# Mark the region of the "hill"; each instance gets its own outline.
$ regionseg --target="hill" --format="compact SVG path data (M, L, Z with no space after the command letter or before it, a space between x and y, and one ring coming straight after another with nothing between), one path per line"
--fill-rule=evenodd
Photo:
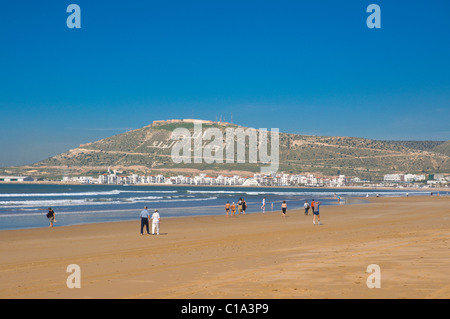
M441 145L445 143L445 141L388 141L390 142L399 145L404 146L407 148L418 150L427 151L434 151L434 149Z
M447 141L445 142L434 147L433 147L432 151L438 153L443 154L447 156L450 156L450 141Z
M36 176L60 177L64 174L77 175L95 175L106 172L108 168L120 170L128 173L147 174L180 174L189 175L205 172L213 175L234 173L248 176L260 171L261 163L248 163L248 149L249 141L246 141L246 163L206 163L176 164L171 157L171 149L174 143L171 139L172 132L177 128L184 128L193 134L194 130L193 120L169 120L167 121L156 121L145 127L89 143L34 164L15 168L10 168L8 172ZM364 178L378 179L389 173L427 173L450 172L450 142L414 142L382 141L351 137L299 135L279 132L279 172L292 173L315 173L329 176L342 174ZM224 135L227 128L244 128L230 123L203 121L202 129L213 128L220 130Z

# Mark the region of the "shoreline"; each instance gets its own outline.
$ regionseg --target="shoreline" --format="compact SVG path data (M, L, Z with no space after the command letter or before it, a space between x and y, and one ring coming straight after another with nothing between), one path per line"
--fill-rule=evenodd
M343 188L332 188L320 187L316 188L302 187L288 187L280 186L278 187L250 187L252 191L260 189L264 193L264 189L282 190L280 189L293 190L310 190L312 198L316 197L313 193L317 192L328 191L328 195L321 195L322 200L331 201L321 206L350 205L367 202L368 198L375 197L375 191L384 191L380 189L375 189L353 188L349 187ZM57 222L54 227L63 227L73 225L78 225L117 222L134 220L133 217L126 216L109 218L107 212L123 214L125 212L136 211L136 216L141 208L115 209L109 208L104 210L84 211L64 211L60 212L56 211L57 221L59 220L58 215L69 215L68 220L63 221L60 226ZM20 212L18 213L9 215L5 213L4 218L14 218L13 216L20 218L25 218L30 215L34 222L27 221L23 221L24 223L12 221L3 229L0 229L0 231L26 229L34 229L46 227L48 220L41 218L39 220L40 212L44 217L47 208L36 209L36 213L24 213L22 217ZM176 213L173 217L174 210L183 210L183 207L157 207L157 205L152 208L157 208L165 210L171 214L171 218L176 218L186 216L194 217L209 216L218 216L222 215L222 204L217 205L207 205L203 209L214 209L215 213L201 213L189 215ZM363 193L370 192L371 196L367 197L360 194L354 197L340 194L339 190L342 192L354 191ZM393 188L394 195L388 195L381 193L381 197L385 196L402 198L406 197L403 192ZM303 200L290 200L295 206L289 205L298 209L301 209L303 205ZM419 190L414 190L419 193L415 195L412 190L410 196L416 197L421 196L428 197L427 192ZM90 218L79 217L78 221L76 215L87 213L92 214ZM99 221L98 219L102 214L106 216L107 221ZM242 187L235 185L235 187L245 192L247 188L246 186ZM189 185L164 185L167 186L182 186L181 188L189 188ZM266 209L267 213L272 211L269 204ZM259 211L250 211L249 214L259 213ZM79 185L88 188L94 185ZM157 185L140 185L143 186L153 186L158 187ZM223 187L229 189L233 188L221 185ZM202 187L201 185L191 185L193 186ZM112 187L118 185L106 185ZM116 189L121 189L121 187L114 187ZM388 192L392 189L384 189ZM448 193L441 196L448 196ZM340 197L340 202L336 199ZM405 194L409 190L405 190ZM204 187L207 188L214 186ZM221 188L220 186L215 188Z
M54 226L55 227L65 227L86 225L93 224L106 224L110 223L131 222L139 219L137 216L135 219L123 220L118 220L90 222L81 222L73 224L67 225L63 225L59 226L56 220ZM165 217L165 219L186 218L210 217L226 215L223 212L222 213L210 214L187 215L173 216ZM322 207L327 206L334 206L338 205L342 206L346 205L367 204L364 198L355 197L350 199L349 203L341 204L337 204L339 203L329 205L323 204ZM4 231L15 230L20 230L48 228L49 227L37 226L27 227L8 229L0 229L0 232ZM259 214L263 214L262 210L255 212L249 212L245 215ZM134 211L138 217L140 209L128 209L125 211ZM208 207L217 207L220 211L224 211L224 205ZM273 212L270 208L265 212L270 213L274 213L280 209L273 210ZM42 209L42 215L44 216L47 209ZM354 199L360 202L357 203L352 203L353 198ZM68 214L66 213L56 213L56 216L63 214ZM158 209L162 212L165 209ZM294 210L298 210L302 208L298 208ZM106 210L101 212L107 212ZM169 209L174 209L173 207Z
M229 299L251 299L346 298L350 299L443 298L450 298L450 281L448 243L450 236L449 197L414 196L410 197L369 198L370 204L327 206L321 208L322 226L312 225L312 216L305 216L302 210L288 210L286 217L282 217L280 211L242 215L232 218L221 215L195 217L165 218L161 213L161 236L139 235L140 221L89 224L27 230L7 230L0 233L0 282L0 298L57 298L194 299L198 298ZM366 286L367 266L375 263L381 267L381 289L370 289ZM69 289L65 283L69 275L66 269L72 263L81 267L81 289Z
M146 187L187 187L209 187L240 188L238 187L247 188L271 188L294 189L330 189L343 190L347 189L376 190L411 190L437 192L450 192L450 187L438 187L434 188L426 187L408 187L404 186L400 187L380 186L347 186L339 187L317 186L306 186L301 185L293 186L292 185L286 186L276 185L278 186L269 186L265 185L259 186L233 185L207 185L185 184L175 184L155 183L153 184L126 184L127 186ZM10 182L0 181L0 185L58 185L65 186L63 185L72 186L110 186L123 187L125 184L84 184L72 182L45 181L21 182Z

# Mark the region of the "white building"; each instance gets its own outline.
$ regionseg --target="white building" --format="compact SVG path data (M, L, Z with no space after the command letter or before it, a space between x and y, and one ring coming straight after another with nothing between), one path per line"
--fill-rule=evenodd
M82 184L93 184L94 181L92 176L80 176L82 177L78 177L78 182Z
M166 177L160 174L147 176L134 174L128 176L118 175L123 172L108 170L108 174L101 174L95 179L89 176L79 177L64 177L62 181L69 182L77 182L87 184L91 183L120 185L121 184L163 184L188 185L221 185L268 186L289 186L298 185L314 187L327 186L338 187L345 186L348 180L353 183L362 181L358 178L347 179L345 175L341 175L331 178L321 178L317 177L312 174L304 175L294 175L282 173L278 174L254 174L253 177L242 177L238 175L230 176L219 175L216 177L209 176L203 173L193 177L181 175L176 176ZM385 180L394 181L403 181L403 175L395 174L390 175L385 175ZM406 181L425 179L425 176L421 175L417 176L409 173L406 177ZM8 177L7 181L12 180L25 180L25 178L20 178Z
M399 174L387 174L386 176L385 174L383 180L386 182L401 182L403 178L403 175Z
M0 176L0 181L9 182L23 182L34 181L34 179L30 177L26 176Z
M99 175L98 180L98 184L108 184L108 175L106 174L101 174L103 175Z
M260 184L253 178L249 178L244 181L242 185L245 186L259 186Z
M424 181L426 179L425 175L407 174L404 175L404 180L405 182L409 182Z

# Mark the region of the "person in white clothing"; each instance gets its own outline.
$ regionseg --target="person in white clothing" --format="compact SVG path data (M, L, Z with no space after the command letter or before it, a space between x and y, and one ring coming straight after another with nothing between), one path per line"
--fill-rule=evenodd
M310 206L307 201L306 199L304 205L305 213L304 211L305 216L308 216L309 212Z
M154 236L155 232L155 228L158 236L159 235L160 225L160 216L157 209L155 209L154 213L153 213L151 218L152 220L152 233Z
M263 213L265 213L265 209L266 197L264 197L262 201L262 205L261 208L263 211Z

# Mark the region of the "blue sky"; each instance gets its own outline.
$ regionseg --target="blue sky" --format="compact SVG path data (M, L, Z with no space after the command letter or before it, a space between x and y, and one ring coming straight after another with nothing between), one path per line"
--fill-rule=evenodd
M0 166L30 164L86 143L150 124L153 120L191 118L214 120L221 115L228 121L232 112L234 123L255 128L279 128L281 132L305 134L352 136L376 139L431 140L450 140L450 2L445 0L395 1L370 0L323 1L190 1L117 1L89 0L28 1L18 0L0 3ZM73 2L81 7L81 29L68 29L66 7ZM368 29L366 7L373 2L381 7L381 29Z

